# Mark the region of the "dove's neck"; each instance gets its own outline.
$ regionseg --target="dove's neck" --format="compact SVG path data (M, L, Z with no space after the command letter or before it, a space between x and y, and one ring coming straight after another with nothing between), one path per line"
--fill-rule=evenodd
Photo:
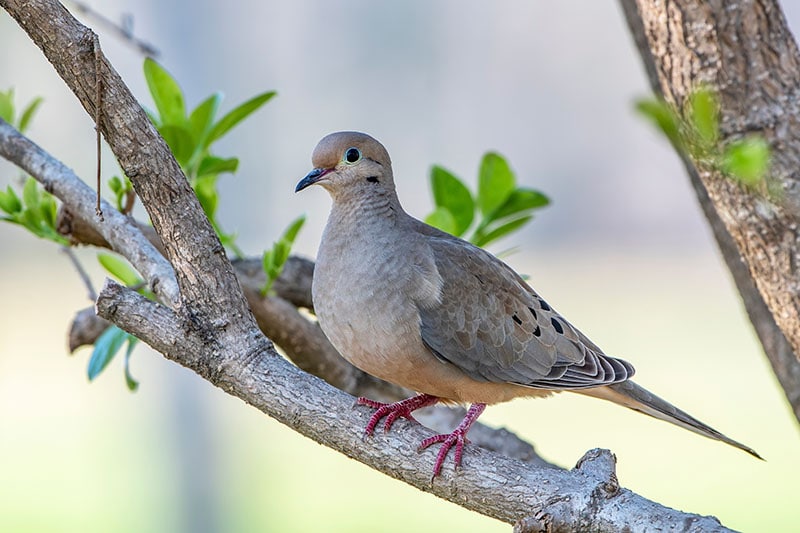
M335 197L330 214L329 225L347 228L353 230L392 226L396 225L397 221L407 216L402 207L393 189L371 190L367 189L358 194L349 195L342 197Z

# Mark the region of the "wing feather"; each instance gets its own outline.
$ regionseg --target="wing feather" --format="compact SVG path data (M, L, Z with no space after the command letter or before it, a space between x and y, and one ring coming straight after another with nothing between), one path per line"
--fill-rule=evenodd
M437 358L455 365L471 377L479 381L515 383L520 385L554 390L587 388L622 382L633 376L634 370L629 363L606 355L594 344L560 315L509 267L489 253L466 242L425 227L426 241L430 247L442 284L437 303L418 306L423 341Z

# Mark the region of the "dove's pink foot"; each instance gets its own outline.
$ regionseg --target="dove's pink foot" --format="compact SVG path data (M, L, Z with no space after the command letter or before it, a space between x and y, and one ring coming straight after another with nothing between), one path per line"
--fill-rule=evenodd
M466 436L471 426L478 418L485 408L486 404L480 403L472 404L463 420L454 431L448 434L442 434L433 436L423 440L419 446L420 451L436 443L442 444L436 459L432 478L435 478L440 472L449 450L455 445L455 453L454 457L455 467L458 468L461 463L464 445L467 441Z
M439 401L437 397L425 394L421 394L402 401L389 404L378 402L364 397L360 397L356 400L358 405L364 405L376 409L369 421L365 429L365 435L372 435L376 427L382 418L387 417L384 426L384 431L388 431L394 422L400 417L415 421L412 415L412 411L428 406L433 405Z

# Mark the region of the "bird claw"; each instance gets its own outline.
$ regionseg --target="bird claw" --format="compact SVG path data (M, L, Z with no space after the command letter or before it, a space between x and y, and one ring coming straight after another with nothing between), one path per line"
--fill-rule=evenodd
M441 443L442 445L437 455L434 467L434 471L430 482L440 473L449 450L455 446L454 461L454 469L456 470L461 466L464 444L469 442L466 436L472 425L477 419L486 407L486 404L478 403L471 405L464 418L460 424L450 434L440 434L424 439L419 445L418 450L420 451L436 443Z
M409 409L398 405L401 402L389 404L369 400L365 398L359 398L358 404L368 406L377 410L372 415L364 431L366 436L372 436L381 419L386 418L383 428L384 432L388 432L392 425L398 418L403 417L415 421Z
M357 405L362 405L370 407L377 410L372 414L364 432L365 436L369 436L373 435L374 431L380 420L386 417L383 427L384 431L388 432L392 425L398 418L402 417L414 422L416 421L412 414L413 411L426 406L435 404L438 400L437 398L429 395L422 394L398 402L390 403L383 403L363 397L359 397L356 401Z
M461 465L464 444L469 442L466 436L466 431L460 428L459 428L448 434L440 434L425 439L418 445L418 451L421 451L434 444L441 443L442 445L437 455L431 480L440 474L442 468L445 460L450 449L455 445L454 464L454 469L458 469Z
M456 470L461 464L464 444L468 442L466 436L470 428L486 407L482 402L471 405L461 423L450 433L437 435L424 439L419 445L418 450L423 450L434 444L442 444L435 461L434 470L431 481L440 473L445 460L451 448L455 447L454 458ZM415 421L411 413L417 409L434 404L440 400L436 397L424 393L402 401L391 403L384 403L361 397L356 401L357 405L364 405L376 409L370 418L364 432L365 437L372 435L379 422L385 417L384 430L388 431L394 422L401 417Z

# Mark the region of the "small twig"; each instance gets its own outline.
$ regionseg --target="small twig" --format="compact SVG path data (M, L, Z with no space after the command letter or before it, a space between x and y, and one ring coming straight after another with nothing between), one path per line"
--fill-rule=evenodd
M136 198L136 194L133 189L129 189L126 193L125 198L125 203L122 212L127 215L131 215L134 207Z
M111 30L124 42L129 44L135 48L141 53L146 56L157 58L160 54L159 50L153 45L135 37L133 33L133 17L129 14L123 15L122 24L118 24L102 15L84 3L79 1L73 0L71 3L75 6L76 10L84 14L98 22L103 26Z
M93 302L97 300L97 294L86 271L71 248L68 246L62 246L61 251L67 255L80 278L87 289L88 293L88 298Z
M71 170L0 118L0 156L13 163L32 176L67 206L76 219L87 221L96 220L93 207L94 191ZM94 224L93 228L112 249L125 256L139 273L149 282L149 287L161 300L171 306L177 306L180 300L180 292L172 265L165 258L145 236L134 220L108 205L107 224Z
M95 74L95 99L94 97L95 111L96 151L96 213L100 220L103 221L103 213L101 207L101 141L100 122L102 110L101 78L100 69L102 61L101 51L98 34L93 33L94 62Z

